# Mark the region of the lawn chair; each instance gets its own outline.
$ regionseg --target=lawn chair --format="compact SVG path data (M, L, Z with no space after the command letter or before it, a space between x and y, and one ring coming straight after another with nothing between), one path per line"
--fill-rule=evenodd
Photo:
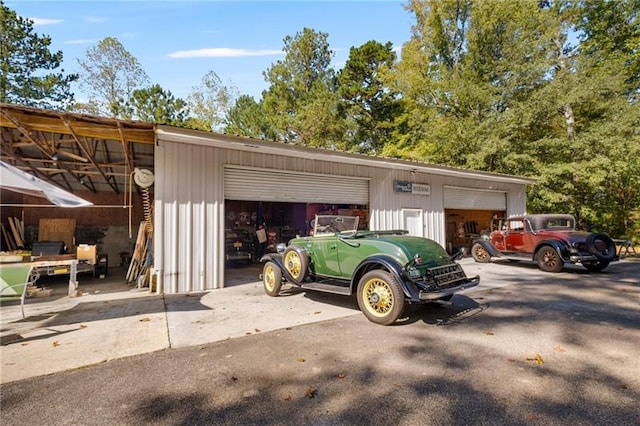
M21 306L22 318L25 319L24 304L26 294L28 286L33 285L39 277L39 272L29 265L3 265L0 268L0 300L14 300L19 298L21 302Z

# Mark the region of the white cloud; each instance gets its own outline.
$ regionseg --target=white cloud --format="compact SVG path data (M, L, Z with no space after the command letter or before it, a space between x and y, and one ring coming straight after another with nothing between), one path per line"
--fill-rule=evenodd
M43 25L61 24L63 21L62 19L58 19L38 18L29 18L33 23L34 26Z
M203 49L178 51L167 54L170 58L200 58L223 57L237 57L260 56L268 56L281 55L283 54L282 50L267 49L257 50L236 49L230 48L207 48Z

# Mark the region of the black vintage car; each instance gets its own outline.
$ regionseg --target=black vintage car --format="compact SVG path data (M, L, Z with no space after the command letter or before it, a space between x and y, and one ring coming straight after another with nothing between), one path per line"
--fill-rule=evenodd
M253 256L252 254L253 250L253 243L251 234L247 231L242 229L225 230L225 260L231 263L240 262L247 263L251 263Z

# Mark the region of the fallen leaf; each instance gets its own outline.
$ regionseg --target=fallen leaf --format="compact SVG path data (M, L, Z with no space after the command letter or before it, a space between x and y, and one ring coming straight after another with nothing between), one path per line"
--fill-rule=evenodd
M557 347L554 347L554 351L562 353L567 351L563 348L559 346L555 346Z
M283 398L283 400L288 401L290 401L292 398L293 397L289 394L287 395Z
M26 346L29 344L27 343L21 343L21 346Z
M231 377L232 381L236 381L239 379L237 377L233 376Z
M335 376L340 379L347 377L346 376L346 374L344 373L339 373Z
M529 414L526 416L526 420L530 421L534 421L538 420L538 416L533 414Z
M250 335L253 333L250 332L246 332L245 335Z
M317 394L317 390L311 387L308 387L306 392L305 395L308 398L313 398Z
M318 311L314 312L314 316L315 315L321 314L321 311Z
M296 361L302 363L304 363L306 360L303 358L297 358Z
M81 329L87 328L89 326L82 324L80 326Z
M151 321L151 319L147 317L141 319L138 321L142 322L146 322Z
M625 389L625 390L629 388L628 385L624 384L622 384L619 386L621 389Z
M495 333L491 331L484 332L486 333L484 334L488 335L492 336L496 334Z
M54 341L52 344L53 347L56 347L60 345L59 341Z
M261 332L261 330L257 328L255 328L255 332L259 332L257 333Z
M528 361L532 361L539 365L543 364L544 362L541 355L537 353L535 357L527 357L526 360Z

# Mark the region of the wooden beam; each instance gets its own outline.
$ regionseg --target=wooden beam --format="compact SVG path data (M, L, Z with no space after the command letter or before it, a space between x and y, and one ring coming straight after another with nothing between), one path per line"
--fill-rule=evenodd
M106 175L99 165L96 162L91 154L80 140L74 129L65 117L61 115L60 118L62 120L77 143L77 145L84 155L88 157L88 161L94 166L109 185L116 193L120 193L118 188L110 178L106 176Z

